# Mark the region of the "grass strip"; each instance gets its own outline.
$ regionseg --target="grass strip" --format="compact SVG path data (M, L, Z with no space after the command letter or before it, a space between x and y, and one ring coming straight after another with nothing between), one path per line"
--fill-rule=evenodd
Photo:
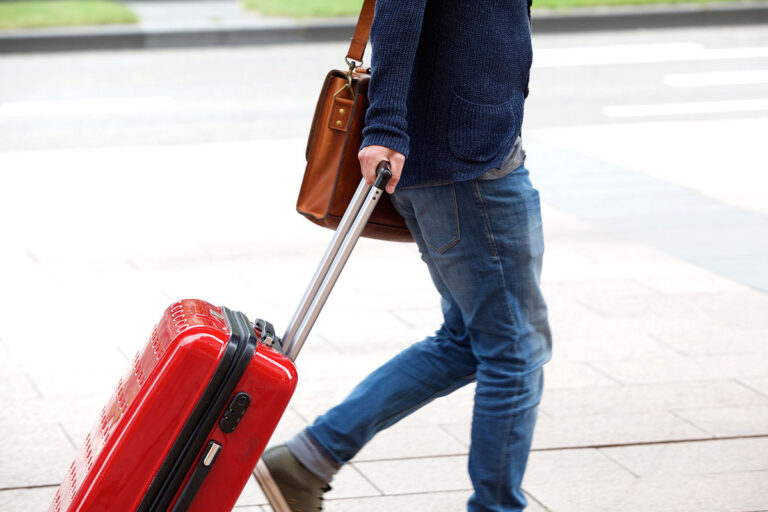
M136 23L139 19L129 8L119 2L108 0L18 0L7 1L3 0L0 4L0 29L26 28L60 26L115 24Z
M359 14L362 4L362 0L243 0L246 8L254 10L262 14L270 16L286 16L299 18L316 17L355 16Z

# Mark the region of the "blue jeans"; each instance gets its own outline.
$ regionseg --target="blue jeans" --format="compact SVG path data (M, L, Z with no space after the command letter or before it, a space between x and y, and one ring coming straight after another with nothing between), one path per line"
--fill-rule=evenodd
M543 365L551 356L551 339L546 306L539 287L543 249L542 224L538 192L531 185L526 168L522 166L502 178L398 189L393 196L393 203L406 220L441 298L444 322L436 334L410 346L364 379L342 403L321 416L304 432L337 467L347 462L376 434L422 406L476 380L468 470L475 490L467 505L470 512L521 512L527 503L521 488L543 386Z

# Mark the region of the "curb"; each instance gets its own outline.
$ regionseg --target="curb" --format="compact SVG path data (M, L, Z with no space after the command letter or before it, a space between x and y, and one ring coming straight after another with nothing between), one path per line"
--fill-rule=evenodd
M719 3L707 5L695 4L662 4L643 6L628 6L581 8L564 12L560 11L542 10L534 11L532 22L534 33L555 33L570 32L675 28L768 24L768 2L738 2L736 3Z
M159 29L145 29L135 26L85 27L8 31L0 34L0 53L54 52L61 51L135 49L231 46L340 41L348 40L354 29L354 21L341 19L302 25L295 23L288 25L209 28Z
M0 31L0 54L15 53L98 50L201 47L347 41L354 30L356 18L339 18L309 21L301 23L292 21L266 25L158 29L129 25ZM568 11L535 10L533 16L533 33L559 33L593 31L768 24L768 2L752 3L697 5L664 5L624 7L581 8Z

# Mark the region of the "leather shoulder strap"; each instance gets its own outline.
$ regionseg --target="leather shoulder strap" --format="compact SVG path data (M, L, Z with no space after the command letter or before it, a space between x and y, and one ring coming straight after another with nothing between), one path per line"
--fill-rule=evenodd
M356 27L354 35L351 42L347 57L358 62L362 62L363 56L369 39L371 26L374 18L375 0L364 0L360 15Z

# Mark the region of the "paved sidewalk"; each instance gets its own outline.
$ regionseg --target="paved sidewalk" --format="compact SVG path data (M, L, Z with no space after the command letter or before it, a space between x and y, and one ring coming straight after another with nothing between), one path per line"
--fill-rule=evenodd
M330 235L296 215L290 201L299 185L303 139L201 145L81 149L0 153L1 190L0 321L0 510L10 511L44 510L97 413L164 308L174 299L200 296L285 325ZM638 236L639 227L687 196L651 179L641 184L626 167L603 161L595 172L614 170L613 180L566 178L562 163L576 156L550 132L529 134L530 165L543 196L547 244L544 281L555 337L554 361L547 367L545 396L525 484L532 501L528 511L585 512L751 512L768 510L768 296L751 285L723 276ZM342 398L361 377L408 344L430 333L439 321L439 304L413 246L362 240L298 362L301 378L297 393L273 440L281 441ZM339 475L327 504L330 512L407 510L461 512L471 488L465 472L473 389L469 387L433 403L379 436ZM266 512L264 497L252 481L240 499L238 512ZM609 197L620 197L645 214L624 218L616 205L603 209ZM395 271L374 286L369 271L386 263ZM56 162L77 161L79 166L60 174ZM574 203L591 205L590 215L572 213ZM189 205L205 205L206 211L192 215ZM759 249L744 249L766 256L766 238ZM257 172L253 169L285 169L283 173ZM681 216L695 223L695 210ZM589 146L578 158L591 159ZM601 132L609 143L612 129Z

